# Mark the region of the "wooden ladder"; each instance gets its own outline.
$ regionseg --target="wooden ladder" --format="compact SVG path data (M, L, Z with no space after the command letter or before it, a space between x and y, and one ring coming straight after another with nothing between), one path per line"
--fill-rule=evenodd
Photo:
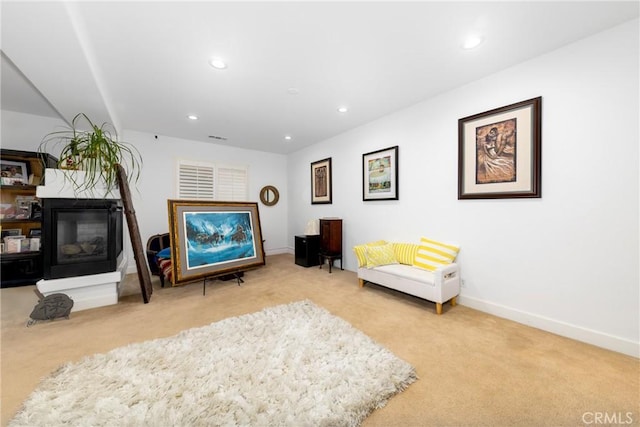
M122 165L117 164L117 176L121 197L123 201L124 209L137 268L139 282L143 298L145 304L149 302L153 291L150 275L146 264L146 260L140 234L136 216L132 201L126 173Z

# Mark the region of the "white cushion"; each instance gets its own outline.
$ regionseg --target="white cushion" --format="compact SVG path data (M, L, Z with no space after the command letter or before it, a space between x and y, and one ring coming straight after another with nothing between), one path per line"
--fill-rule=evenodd
M372 269L379 272L386 273L405 278L410 280L414 280L431 284L435 284L434 276L432 272L407 265L401 264L388 264L390 265L379 266Z

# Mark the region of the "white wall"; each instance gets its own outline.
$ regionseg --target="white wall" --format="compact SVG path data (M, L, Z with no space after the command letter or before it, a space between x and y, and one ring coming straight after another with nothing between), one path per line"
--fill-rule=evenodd
M167 200L176 198L176 159L184 159L249 167L249 201L258 203L265 253L269 255L288 251L287 232L287 199L286 156L282 155L241 149L215 144L168 137L159 135L157 140L152 134L124 130L122 140L133 144L141 153L144 163L144 172L136 185L131 187L133 201L143 242L152 235L169 231ZM281 197L279 203L272 207L268 207L259 202L259 190L266 185L272 185L279 189Z
M0 144L2 148L9 149L29 151L38 151L38 148L44 136L53 131L60 130L66 125L65 122L59 119L15 112L6 110L1 110L1 137Z
M343 217L345 268L356 271L357 265L352 246L376 239L417 242L422 235L461 244L459 259L465 284L460 303L576 339L639 356L639 261L638 218L639 72L638 21L635 20L437 97L289 156L289 241L302 232L308 219L329 216ZM457 119L542 95L542 199L457 200ZM362 154L399 144L399 201L362 201ZM310 163L331 156L333 164L333 203L329 205L310 205Z
M345 268L357 269L351 246L380 238L396 241L417 241L423 234L462 245L459 260L466 286L462 291L460 303L557 333L638 356L639 328L639 178L638 21L636 20L427 101L286 157L216 145L129 131L124 131L123 138L139 147L145 162L143 176L133 196L142 238L168 230L166 199L174 197L175 158L180 157L250 165L250 199L257 200L260 187L271 184L280 189L281 201L274 207L259 206L267 254L292 250L294 235L302 233L309 219L335 215L344 218ZM457 200L457 119L537 96L543 96L542 198L525 200ZM400 188L398 201L362 202L362 153L399 144ZM63 124L61 120L2 111L2 148L36 150L43 135ZM310 205L310 163L328 157L333 159L333 205Z
M176 198L175 181L176 173L175 166L177 158L234 165L246 165L249 169L249 201L258 202L265 253L269 255L286 252L290 250L287 238L287 195L286 156L282 155L241 149L214 144L160 136L156 140L155 135L125 130L121 136L122 140L133 144L140 152L144 162L140 179L135 185L130 186L143 246L151 235L169 232L167 200ZM42 138L50 132L63 129L66 125L62 120L2 110L2 148L31 151L37 151ZM268 207L259 202L259 191L266 185L272 185L279 189L280 201L276 206ZM126 233L126 249L130 260L128 273L136 272L135 265L128 233ZM49 153L59 157L59 151Z

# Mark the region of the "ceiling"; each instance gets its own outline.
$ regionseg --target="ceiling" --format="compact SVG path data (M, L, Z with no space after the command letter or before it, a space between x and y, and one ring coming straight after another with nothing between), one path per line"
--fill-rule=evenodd
M277 153L290 153L401 109L624 22L638 17L638 1L614 2L359 2L199 2L139 1L111 2L1 1L2 80L1 109L69 120L81 111L98 123L109 122L122 129ZM467 35L483 36L483 43L473 51L460 48ZM207 63L213 56L226 60L227 69L216 70ZM350 108L345 114L336 111L341 105ZM198 120L188 120L187 115L198 115Z

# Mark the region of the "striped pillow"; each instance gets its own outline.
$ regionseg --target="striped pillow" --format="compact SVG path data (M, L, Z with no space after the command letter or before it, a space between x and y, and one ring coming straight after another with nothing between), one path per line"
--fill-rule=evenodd
M388 243L382 239L378 241L372 242L366 244L354 246L353 249L355 253L358 260L358 267L362 267L367 265L367 261L365 251L366 246L373 246L384 245Z
M399 263L409 265L413 265L419 246L418 244L410 243L393 243L395 255Z
M443 243L422 237L420 240L420 244L416 255L413 264L416 267L431 271L433 271L440 267L454 262L459 250L458 246Z

